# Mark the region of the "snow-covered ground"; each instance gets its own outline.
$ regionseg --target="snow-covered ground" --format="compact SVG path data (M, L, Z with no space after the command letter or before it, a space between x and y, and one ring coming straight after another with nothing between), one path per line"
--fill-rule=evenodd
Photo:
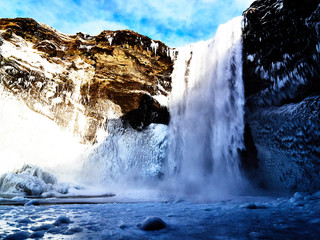
M208 203L194 203L187 201L163 201L134 202L127 199L123 202L115 197L105 198L106 203L100 204L67 204L45 205L36 206L31 204L38 201L29 202L28 206L0 205L0 239L24 239L28 238L55 239L319 239L320 233L320 192L312 195L297 193L292 197L239 197ZM166 224L166 228L156 231L145 231L140 229L138 225L148 216L155 216L161 218ZM98 200L93 198L92 202L99 202Z

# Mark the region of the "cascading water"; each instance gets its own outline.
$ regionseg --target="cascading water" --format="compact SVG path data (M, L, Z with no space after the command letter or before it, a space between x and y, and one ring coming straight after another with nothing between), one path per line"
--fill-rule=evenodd
M169 127L169 143L167 167L167 172L173 179L173 183L176 187L175 191L180 190L187 194L196 194L219 195L225 193L234 194L241 184L242 180L239 168L239 160L238 151L243 148L244 116L243 108L244 102L244 92L242 80L242 57L241 26L242 18L238 17L225 24L220 26L214 39L205 42L201 42L179 49L177 58L174 66L172 91L169 105L171 120Z

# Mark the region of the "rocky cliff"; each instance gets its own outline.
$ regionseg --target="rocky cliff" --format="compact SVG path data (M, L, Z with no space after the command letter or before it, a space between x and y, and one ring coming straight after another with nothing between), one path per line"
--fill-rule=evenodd
M247 149L256 149L256 155L258 162L250 161L249 165L256 167L265 184L272 188L295 190L311 190L320 188L320 78L320 70L319 66L320 58L320 12L319 1L260 0L254 2L244 13L243 46L243 71L246 99L246 121L247 125L246 138Z
M171 50L162 43L128 30L120 31L103 31L97 37L81 33L74 35L63 34L48 26L38 23L32 19L17 18L15 19L0 19L0 83L8 93L13 94L33 110L55 121L62 127L73 129L75 134L84 142L95 142L97 129L104 127L107 120L120 118L134 128L140 130L151 123L168 123L169 115L164 101L171 88L171 75L173 63L170 56Z

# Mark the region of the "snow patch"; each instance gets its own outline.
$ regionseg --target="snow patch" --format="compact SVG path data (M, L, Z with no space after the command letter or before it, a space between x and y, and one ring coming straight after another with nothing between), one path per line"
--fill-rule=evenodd
M151 45L150 46L153 51L154 51L155 55L156 55L158 47L159 47L159 43L154 42L156 41L151 40Z
M106 37L108 41L110 46L112 45L113 37L108 35L107 37L106 35Z
M253 62L255 58L255 54L251 55L249 55L247 56L247 60L250 60L248 61Z
M13 59L18 60L21 65L26 67L37 72L39 69L43 69L43 72L47 78L53 78L53 74L62 73L63 69L60 65L53 63L48 62L45 58L41 57L43 53L33 49L33 44L26 41L22 38L18 36L14 35L13 43L7 41L3 41L3 45L1 47L1 52L2 56L9 59Z
M164 106L168 106L168 97L163 95L156 95L152 97L157 100L160 104L160 105Z
M55 222L54 221L53 225L58 226L59 226L63 224L67 224L71 223L70 219L67 217L63 215L61 216L59 216Z

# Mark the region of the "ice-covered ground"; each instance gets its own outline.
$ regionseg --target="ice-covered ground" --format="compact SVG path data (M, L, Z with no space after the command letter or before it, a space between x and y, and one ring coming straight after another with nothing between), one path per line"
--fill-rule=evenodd
M320 192L312 195L297 193L292 197L237 197L230 200L221 200L210 203L194 203L187 201L149 202L133 202L127 199L123 203L116 198L105 198L106 203L100 204L67 204L45 205L36 206L29 202L28 206L0 205L0 212L1 216L0 223L0 239L24 239L28 238L55 239L319 239L320 233ZM156 231L142 231L138 226L147 216L155 216L160 218L167 224L164 229Z

